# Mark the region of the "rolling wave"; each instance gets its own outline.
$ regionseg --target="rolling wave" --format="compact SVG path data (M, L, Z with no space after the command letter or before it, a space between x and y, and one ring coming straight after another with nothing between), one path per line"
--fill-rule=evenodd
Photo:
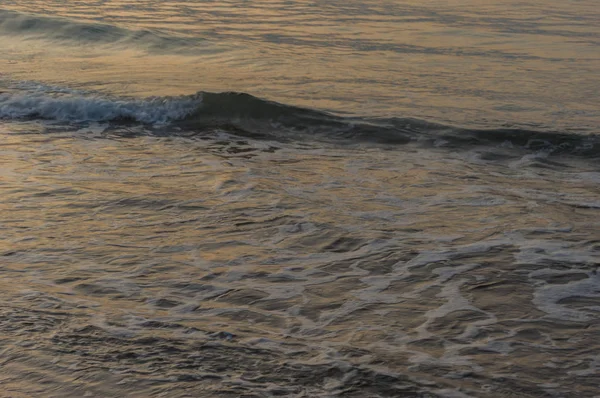
M0 35L18 36L29 39L38 39L69 44L108 44L131 45L150 51L157 51L176 52L198 46L201 40L196 38L177 37L160 32L148 30L133 30L109 24L101 23L81 22L62 17L28 14L19 12L0 9Z
M515 147L555 154L568 154L596 158L600 158L600 136L596 134L580 134L520 129L470 129L453 127L410 118L383 118L345 117L318 110L297 107L255 97L245 93L227 92L221 93L199 92L193 95L173 97L154 97L142 99L117 98L71 90L42 88L37 90L12 90L0 93L0 120L37 119L77 123L95 122L126 123L139 123L149 125L166 124L175 125L180 130L200 133L216 129L237 135L278 140L326 139L380 143L392 145L413 143L453 149L465 149L477 146L500 147L506 150Z

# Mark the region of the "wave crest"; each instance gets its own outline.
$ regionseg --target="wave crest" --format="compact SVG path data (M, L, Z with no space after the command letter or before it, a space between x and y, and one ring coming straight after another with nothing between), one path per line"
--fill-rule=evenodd
M143 99L116 99L98 96L74 95L50 95L46 93L9 93L0 93L0 118L7 119L36 119L52 120L64 122L91 122L132 121L148 124L167 123L172 121L184 119L195 111L201 102L201 97L197 95L176 97L158 97Z

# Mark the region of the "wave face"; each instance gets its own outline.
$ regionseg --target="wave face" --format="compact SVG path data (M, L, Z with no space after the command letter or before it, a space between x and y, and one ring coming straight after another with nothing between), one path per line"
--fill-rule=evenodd
M69 44L111 44L134 45L149 51L174 52L184 49L188 51L193 47L198 45L201 39L178 37L146 29L132 30L110 24L81 22L62 17L37 15L5 10L0 10L0 34L35 39L41 39L49 41L56 41Z
M154 125L175 124L179 130L202 132L216 129L243 136L278 140L331 139L346 142L370 142L390 145L414 143L454 149L488 146L509 150L513 147L544 152L548 154L567 154L596 158L600 156L600 137L595 134L586 135L560 132L517 129L465 129L409 118L373 118L345 117L322 111L292 106L258 98L246 93L225 92L221 93L199 92L193 95L172 97L152 97L144 99L118 98L55 87L29 85L27 91L11 90L0 94L0 119L38 119L63 122L84 123L88 122L135 123Z
M437 147L460 148L479 146L499 146L508 147L512 145L523 148L537 150L544 150L550 153L569 153L587 156L600 156L600 138L594 134L588 135L519 129L470 129L453 127L411 118L374 118L344 117L321 111L291 106L265 100L243 93L201 93L202 105L178 124L191 129L217 125L232 126L241 134L293 137L300 139L305 136L376 142L387 144L405 144L411 142L429 143Z

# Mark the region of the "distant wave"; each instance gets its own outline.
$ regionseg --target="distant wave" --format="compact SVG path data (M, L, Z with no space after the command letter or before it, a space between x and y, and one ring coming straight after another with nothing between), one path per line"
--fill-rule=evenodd
M66 18L22 13L0 9L0 35L9 35L75 44L88 44L92 43L103 44L113 44L134 45L149 51L159 51L176 52L198 46L200 39L177 37L149 30L131 30L108 24L79 22Z
M75 123L98 122L156 124L172 124L185 131L200 133L217 129L237 135L259 138L286 140L301 140L305 138L334 139L348 142L364 141L394 145L412 143L448 148L463 149L476 146L488 146L508 148L512 146L555 154L566 153L588 157L600 158L600 136L596 134L587 135L568 133L519 129L469 129L452 127L410 118L378 118L345 117L318 110L296 107L258 98L248 94L231 92L220 93L200 92L193 95L173 97L155 97L143 99L114 98L91 93L45 86L29 86L0 93L0 119L39 119Z

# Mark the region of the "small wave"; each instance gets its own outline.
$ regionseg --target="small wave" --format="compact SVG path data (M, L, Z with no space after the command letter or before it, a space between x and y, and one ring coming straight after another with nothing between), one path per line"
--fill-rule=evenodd
M322 139L350 142L370 142L391 145L415 143L427 146L459 150L477 147L494 148L499 151L524 150L548 154L569 154L600 159L600 137L596 134L583 134L515 129L473 129L459 128L408 118L378 118L345 117L323 111L292 106L258 98L249 94L232 92L217 93L201 92L187 96L138 99L115 98L75 90L20 84L14 89L0 94L0 119L40 119L67 122L136 122L144 124L158 124L173 123L181 130L200 133L216 129L242 136L280 140Z
M149 30L131 30L109 24L81 22L61 17L37 15L5 10L0 10L0 35L7 35L18 36L31 39L38 39L76 44L87 44L91 43L108 44L132 44L149 51L161 51L176 52L182 49L198 46L199 39L195 39L173 36Z

